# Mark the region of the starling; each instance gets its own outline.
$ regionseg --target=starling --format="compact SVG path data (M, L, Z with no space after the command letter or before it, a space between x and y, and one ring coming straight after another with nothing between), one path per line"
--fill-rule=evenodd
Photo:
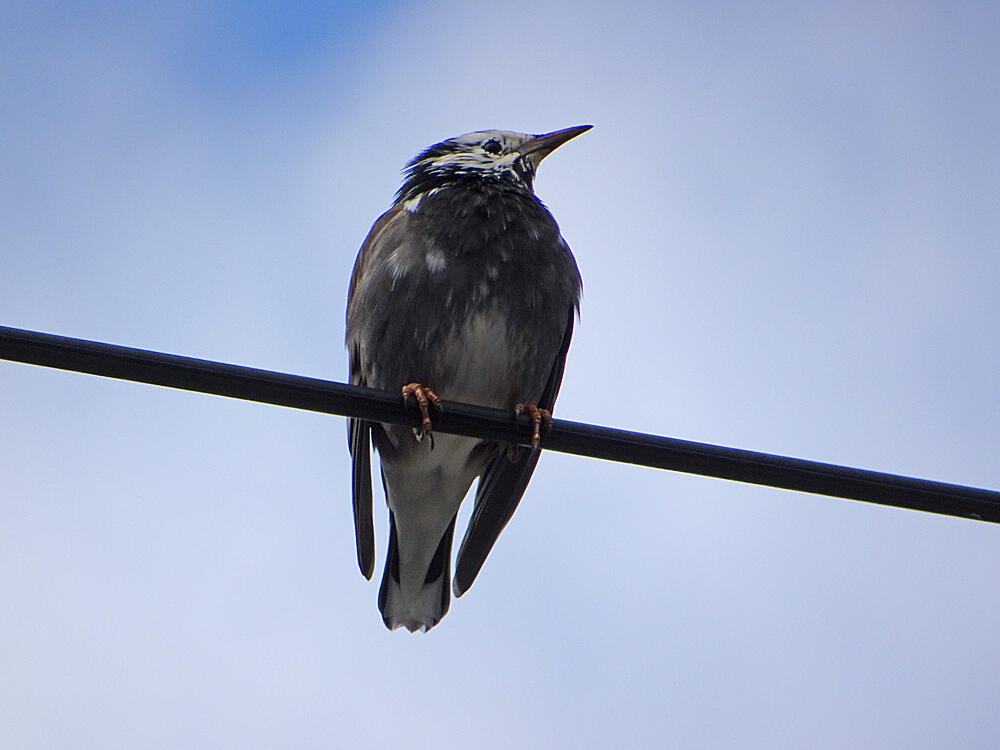
M497 130L468 133L428 147L408 164L393 206L374 223L355 261L348 297L346 334L351 383L396 392L417 401L424 422L422 429L351 419L347 428L352 462L352 495L358 559L362 573L370 579L374 565L370 444L378 450L390 522L388 549L378 602L386 627L427 631L448 612L451 549L457 512L474 479L479 478L473 513L456 559L453 593L460 597L472 584L493 545L517 507L538 460L540 431L552 410L560 385L582 287L579 270L553 216L534 194L533 180L538 165L547 154L592 126L577 126L538 136ZM533 451L522 451L492 442L456 435L432 435L432 417L442 398L529 413L534 426Z

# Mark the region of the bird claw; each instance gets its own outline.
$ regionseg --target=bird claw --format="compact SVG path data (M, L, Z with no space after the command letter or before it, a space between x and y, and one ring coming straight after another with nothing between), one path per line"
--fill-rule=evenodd
M515 415L518 416L525 412L531 417L533 431L532 433L531 446L534 451L540 448L542 424L547 428L551 425L553 418L549 410L539 408L535 402L528 402L526 403L518 403L515 407Z
M439 411L443 411L441 400L433 390L417 382L412 382L403 386L401 390L404 406L411 396L415 397L421 416L421 428L411 428L415 438L418 442L426 435L429 439L432 450L434 443L431 420L429 414L429 406L433 404Z

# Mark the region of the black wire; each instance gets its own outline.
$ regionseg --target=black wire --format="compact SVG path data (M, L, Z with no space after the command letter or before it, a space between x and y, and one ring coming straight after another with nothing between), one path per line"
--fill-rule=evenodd
M833 465L555 419L543 435L544 449L604 459L936 513L1000 523L1000 492ZM399 394L311 378L0 326L0 358L14 361L283 406L388 423L419 425L419 417L415 405L404 406ZM434 414L434 430L508 443L530 444L531 424L526 414L516 418L511 412L445 400L443 413Z

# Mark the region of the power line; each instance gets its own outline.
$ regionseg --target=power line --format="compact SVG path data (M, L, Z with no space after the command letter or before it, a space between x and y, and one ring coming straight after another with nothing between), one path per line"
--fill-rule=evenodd
M627 431L556 419L543 435L543 447L548 450L898 507L1000 523L1000 492ZM7 360L313 411L389 423L420 425L415 404L404 405L399 394L306 377L0 326L0 358ZM444 410L434 418L434 430L508 443L530 444L531 426L526 414L516 418L512 412L444 400Z

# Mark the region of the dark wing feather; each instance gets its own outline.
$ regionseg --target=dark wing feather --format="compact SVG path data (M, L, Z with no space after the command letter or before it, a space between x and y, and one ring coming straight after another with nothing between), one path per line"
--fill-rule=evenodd
M375 557L373 520L372 515L372 490L370 456L371 446L370 433L371 427L369 422L351 417L348 421L348 441L352 459L352 500L358 562L361 572L367 579L371 579L373 573Z
M371 436L372 424L368 421L351 417L348 421L348 445L352 460L352 502L358 562L362 573L369 581L373 573L375 553L372 507L371 454ZM356 349L352 349L350 359L351 383L363 385Z
M540 451L532 451L513 463L502 450L486 468L479 481L473 514L458 554L453 589L455 595L459 597L470 588L498 537L514 513L529 482L540 455ZM571 309L562 342L541 398L538 403L539 407L551 410L558 394L563 375L566 357L573 330L575 310Z
M351 417L348 421L348 444L352 459L352 502L358 562L362 574L369 580L373 574L375 558L373 521L372 514L371 447L372 423ZM353 384L364 385L360 355L356 342L352 337L351 324L358 311L353 309L354 298L359 286L363 284L367 268L371 261L379 233L399 214L399 209L390 209L376 221L362 245L355 263L348 293L348 347L350 355L350 380Z

